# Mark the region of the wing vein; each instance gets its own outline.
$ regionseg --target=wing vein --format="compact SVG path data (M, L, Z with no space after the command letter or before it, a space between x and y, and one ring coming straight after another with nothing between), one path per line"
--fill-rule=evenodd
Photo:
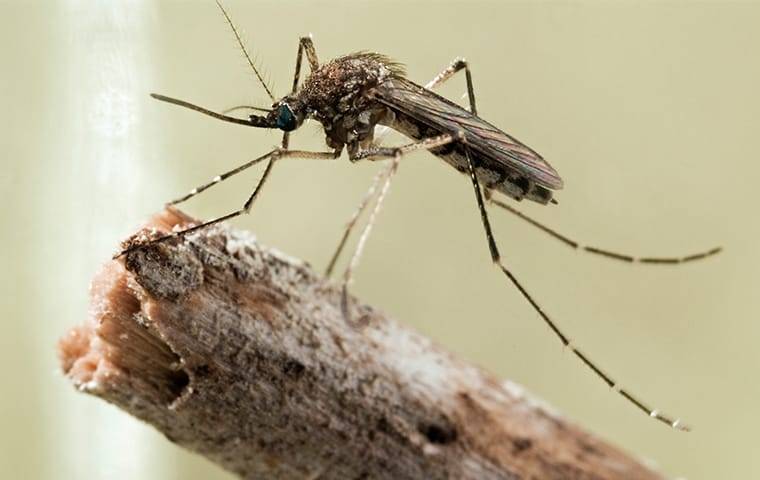
M378 100L390 107L444 133L456 134L460 131L464 133L470 146L492 160L547 188L558 189L562 187L562 180L554 169L536 152L518 140L453 102L404 78L395 77L376 88Z

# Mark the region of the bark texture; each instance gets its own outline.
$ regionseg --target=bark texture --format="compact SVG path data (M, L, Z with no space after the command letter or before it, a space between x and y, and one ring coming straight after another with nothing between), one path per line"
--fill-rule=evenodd
M169 242L131 253L122 260L109 262L92 282L90 319L63 338L59 346L63 369L79 389L105 399L161 430L170 441L199 453L246 479L659 479L663 477L629 455L572 424L512 382L500 380L451 355L427 339L352 298L349 303L353 321L349 325L341 314L339 289L299 261L258 245L250 235L221 226L197 233L185 241ZM150 227L125 242L129 244L194 221L173 209L153 218Z

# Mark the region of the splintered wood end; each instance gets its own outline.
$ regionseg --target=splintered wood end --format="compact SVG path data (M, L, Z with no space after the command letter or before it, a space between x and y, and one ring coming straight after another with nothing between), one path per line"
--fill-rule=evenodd
M142 310L139 290L130 283L135 282L121 261L111 261L106 263L90 283L90 306L88 316L84 324L73 328L58 341L58 354L63 371L79 389L101 396L117 393L124 394L138 383L145 388L144 393L154 401L170 404L188 383L188 375L182 370L180 359L161 338L159 333ZM123 243L144 241L144 237L158 231L168 232L176 225L188 224L192 219L176 210L167 210L149 220L147 226Z

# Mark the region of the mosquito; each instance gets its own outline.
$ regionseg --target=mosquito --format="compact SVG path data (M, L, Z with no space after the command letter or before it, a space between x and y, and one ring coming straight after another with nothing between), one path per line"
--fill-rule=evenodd
M706 258L722 251L718 247L696 254L678 257L639 257L581 244L525 215L493 195L498 194L517 201L527 200L545 205L557 203L552 194L564 186L561 177L537 152L478 116L470 66L459 57L423 87L406 78L403 66L382 54L364 51L342 56L320 64L311 36L299 39L291 93L277 100L249 55L238 32L226 10L218 0L217 4L253 72L273 103L269 109L241 106L219 113L182 100L153 93L152 98L193 110L220 120L250 127L281 130L283 134L280 146L193 189L167 205L179 204L232 176L266 160L264 171L252 192L240 209L205 222L128 248L117 256L161 242L177 238L249 212L275 165L283 158L335 160L346 150L350 161L386 160L387 167L380 172L348 223L326 273L330 275L358 219L374 198L375 202L342 278L343 314L348 318L348 286L401 158L412 151L426 150L469 177L483 226L491 260L530 305L563 345L609 387L647 415L678 430L690 430L681 420L652 408L622 386L578 348L528 291L502 260L485 205L489 203L515 215L574 249L630 263L659 264L678 264ZM308 151L289 148L289 135L307 120L318 121L324 129L328 151ZM469 105L468 110L432 91L460 71L464 71ZM413 140L407 144L395 147L382 146L379 140L390 128ZM264 111L244 118L228 115L241 108ZM305 56L311 73L300 83L302 64Z

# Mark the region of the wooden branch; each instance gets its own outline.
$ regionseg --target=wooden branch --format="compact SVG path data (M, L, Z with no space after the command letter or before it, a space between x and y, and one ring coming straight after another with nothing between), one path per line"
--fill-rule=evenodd
M93 279L90 319L59 342L63 369L80 390L97 395L156 427L172 441L205 456L245 479L663 479L636 459L568 422L514 383L502 381L456 358L425 338L352 298L349 303L354 323L349 325L341 314L339 289L301 262L256 244L251 235L217 226L195 234L187 241L169 242L130 253L124 261L112 261ZM173 209L152 219L153 232L144 231L127 242L144 242L147 237L194 221Z

